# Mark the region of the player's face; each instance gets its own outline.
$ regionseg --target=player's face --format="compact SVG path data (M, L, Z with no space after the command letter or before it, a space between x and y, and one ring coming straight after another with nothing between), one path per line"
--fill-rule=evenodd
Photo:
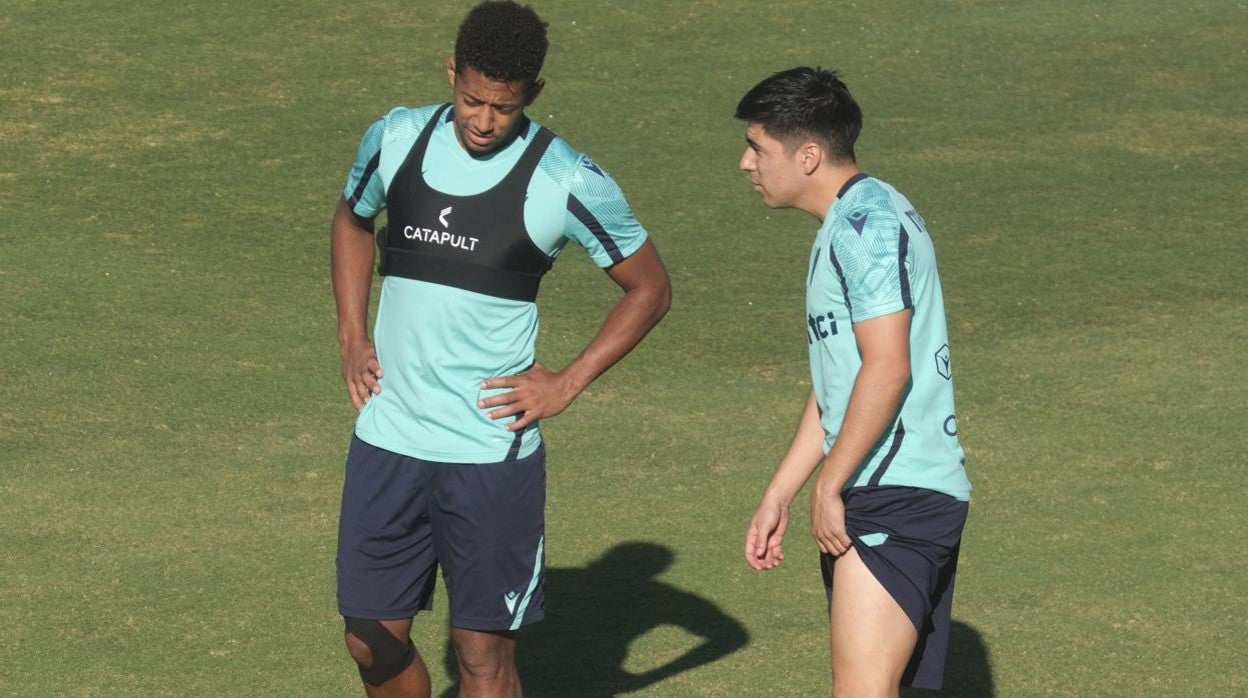
M804 183L804 171L800 152L796 149L790 150L780 141L770 136L760 123L750 122L746 132L747 145L739 164L740 169L748 174L751 183L760 194L765 204L773 208L783 208L793 206Z
M473 155L488 154L507 142L523 121L523 109L530 104L540 91L542 81L530 86L524 81L507 82L488 78L470 65L456 71L453 57L448 63L448 74L454 91L454 127L457 138L466 150Z

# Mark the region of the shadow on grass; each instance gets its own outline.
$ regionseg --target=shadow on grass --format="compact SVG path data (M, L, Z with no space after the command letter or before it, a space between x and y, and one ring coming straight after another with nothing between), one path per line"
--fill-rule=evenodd
M992 698L997 695L994 683L988 648L981 635L973 627L954 620L950 628L949 646L942 689L938 692L919 689L904 689L901 695L910 698L919 698L941 696Z
M636 691L733 653L745 645L749 637L743 626L708 600L656 579L671 564L674 556L669 548L649 543L634 542L618 545L584 568L547 568L546 573L547 614L544 620L520 630L517 635L517 659L525 695L577 698L603 698ZM700 643L674 659L636 674L624 668L630 643L659 626L673 626L701 639ZM449 676L459 676L453 649L448 642L444 662ZM455 697L458 687L453 685L442 694L443 698Z

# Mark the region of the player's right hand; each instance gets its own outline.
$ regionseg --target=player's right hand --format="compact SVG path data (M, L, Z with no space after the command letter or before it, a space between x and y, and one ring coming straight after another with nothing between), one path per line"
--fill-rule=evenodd
M384 376L377 358L374 344L365 338L348 343L342 349L342 360L341 371L350 398L357 411L361 410L366 402L374 395L382 392L379 380Z
M748 565L757 570L767 570L776 568L783 559L782 540L789 521L789 508L776 501L765 498L760 504L751 521L745 539L744 555Z
M822 476L817 478L811 494L812 535L818 543L821 552L837 556L842 555L852 548L852 541L846 528L844 504L839 486L827 484Z

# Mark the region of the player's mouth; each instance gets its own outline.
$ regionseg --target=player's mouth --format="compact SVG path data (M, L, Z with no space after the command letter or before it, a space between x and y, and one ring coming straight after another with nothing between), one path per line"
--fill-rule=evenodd
M488 147L493 141L493 137L478 134L469 129L464 131L473 145L480 147Z

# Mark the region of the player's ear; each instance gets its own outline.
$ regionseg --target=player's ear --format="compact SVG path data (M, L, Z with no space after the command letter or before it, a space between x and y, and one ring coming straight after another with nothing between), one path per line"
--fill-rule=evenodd
M804 174L809 175L818 169L824 156L822 148L815 141L808 141L799 148L802 166Z
M525 107L530 105L535 101L542 91L545 85L544 79L538 78L529 85L526 91Z
M454 89L456 76L456 67L454 54L448 55L446 67L448 79L453 89Z

